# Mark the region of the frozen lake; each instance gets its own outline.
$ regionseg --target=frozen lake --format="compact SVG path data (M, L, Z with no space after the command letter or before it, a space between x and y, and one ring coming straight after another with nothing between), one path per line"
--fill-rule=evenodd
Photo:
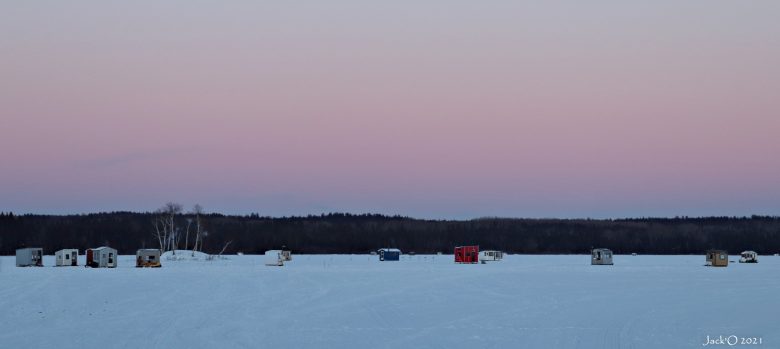
M615 256L615 266L590 266L588 255L542 256L510 255L496 264L454 265L452 255L402 257L400 262L379 262L374 255L297 255L283 267L265 267L261 256L231 256L219 261L164 261L161 269L135 269L133 256L120 256L117 269L89 269L82 267L54 267L54 256L45 256L43 268L16 268L14 256L0 257L0 348L17 348L301 348L702 348L707 336L759 338L763 344L740 347L780 348L780 257L760 255L758 264L732 263L728 268L703 267L705 256Z

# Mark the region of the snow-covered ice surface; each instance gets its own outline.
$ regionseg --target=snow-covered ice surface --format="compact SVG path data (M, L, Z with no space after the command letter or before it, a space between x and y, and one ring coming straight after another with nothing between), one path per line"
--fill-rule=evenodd
M264 267L262 256L232 256L220 261L164 261L160 269L134 269L134 256L120 256L117 269L90 269L82 267L54 267L54 256L45 256L43 268L16 268L14 256L0 257L0 348L368 348L701 348L706 336L760 337L763 344L744 347L780 348L780 257L761 256L758 264L733 263L727 268L704 268L704 256L615 256L615 266L591 266L587 255L549 256L507 255L502 262L483 265L454 265L452 255L402 257L400 262L379 262L376 255L297 255L283 267Z

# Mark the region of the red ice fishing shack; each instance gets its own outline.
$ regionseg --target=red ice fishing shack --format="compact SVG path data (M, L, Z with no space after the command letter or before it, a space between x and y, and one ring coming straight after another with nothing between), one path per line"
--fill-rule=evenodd
M454 248L455 263L478 263L479 246L459 246Z

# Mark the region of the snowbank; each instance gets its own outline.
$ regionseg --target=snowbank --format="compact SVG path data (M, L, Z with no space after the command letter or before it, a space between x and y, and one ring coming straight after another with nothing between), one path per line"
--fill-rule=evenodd
M194 252L190 250L176 250L174 255L174 251L168 251L164 253L161 257L163 261L198 261L209 260L209 255L205 253L198 251Z

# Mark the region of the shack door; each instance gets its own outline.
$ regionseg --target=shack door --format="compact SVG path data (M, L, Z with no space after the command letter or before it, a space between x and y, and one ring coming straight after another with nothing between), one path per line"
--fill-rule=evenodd
M94 262L93 257L93 250L89 249L88 248L86 255L86 266L92 266Z

